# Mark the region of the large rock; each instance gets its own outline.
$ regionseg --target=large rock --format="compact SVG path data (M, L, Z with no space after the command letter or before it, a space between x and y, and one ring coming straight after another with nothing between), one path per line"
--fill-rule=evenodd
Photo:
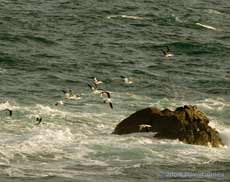
M178 138L179 140L189 144L206 145L210 145L214 147L218 147L223 145L220 137L218 132L213 128L208 125L209 120L204 113L198 110L196 106L189 106L185 105L184 107L179 107L174 111L168 110L170 109L160 110L157 108L148 108L138 111L131 115L127 118L120 122L116 127L113 133L116 134L126 134L136 132L156 132L155 137L161 138L174 139Z

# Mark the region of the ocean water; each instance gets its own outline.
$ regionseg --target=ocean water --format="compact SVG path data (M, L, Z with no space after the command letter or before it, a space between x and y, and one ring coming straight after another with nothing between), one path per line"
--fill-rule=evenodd
M44 181L51 182L75 181L120 182L126 181L137 182L163 181L161 182L230 181L230 74L229 70L230 40L230 0L196 0L188 1L182 0L161 0L157 1L149 0L140 1L134 0L116 1L106 0L39 0L1 0L0 5L0 125L0 182ZM206 113L211 121L210 125L216 128L220 133L225 144L223 148L213 148L201 146L183 144L177 140L155 140L152 133L133 134L120 136L111 134L116 125L123 119L139 109L151 106L174 109L185 104L197 105L200 110ZM110 109L108 105L104 104L101 97L92 93L87 84L91 84L94 76L103 81L100 87L111 92L114 109ZM77 100L66 100L61 90L72 89L82 97ZM162 52L168 45L175 56L171 58L165 58ZM125 84L120 76L125 76L133 80L133 84ZM65 106L54 106L59 99L65 102ZM5 109L13 109L13 116L9 117ZM36 117L42 117L41 125L37 125Z

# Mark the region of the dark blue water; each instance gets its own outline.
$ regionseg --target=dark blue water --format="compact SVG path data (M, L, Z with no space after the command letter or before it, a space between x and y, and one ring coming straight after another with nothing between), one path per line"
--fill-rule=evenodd
M144 181L160 181L164 182L193 181L229 181L230 151L229 153L230 137L230 74L229 70L230 38L230 2L226 0L218 2L212 0L174 1L164 0L156 1L150 0L140 1L66 0L43 0L39 1L27 0L18 1L14 0L5 0L0 2L0 107L1 111L0 116L0 181L28 181L114 181ZM124 136L117 136L111 134L115 126L123 119L137 110L151 106L174 109L185 104L197 105L199 109L206 113L211 121L211 125L220 132L226 146L221 148L213 148L183 144L176 140L159 140L153 139L153 134L135 134ZM87 84L92 83L94 76L103 81L100 88L111 92L114 109L105 104L100 96L92 93ZM80 95L80 99L65 99L62 90L71 89ZM168 45L175 57L165 58L162 52ZM133 83L128 84L123 81L121 76L127 76ZM64 106L54 106L58 100L64 100ZM9 118L6 108L13 109L13 116ZM37 125L36 117L42 117L42 123Z

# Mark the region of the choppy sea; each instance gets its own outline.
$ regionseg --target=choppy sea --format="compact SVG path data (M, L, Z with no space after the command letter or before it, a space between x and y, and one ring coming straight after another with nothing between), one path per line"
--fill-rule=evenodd
M151 182L155 181L168 182L189 182L230 181L230 69L229 61L230 49L230 0L217 1L211 0L145 0L141 1L135 0L39 0L0 0L0 152L0 182L23 182L27 181L44 182L70 182L74 181L113 182ZM186 104L195 105L209 117L211 125L219 131L225 144L223 148L213 148L182 143L177 140L162 140L154 139L152 133L133 134L120 136L111 134L116 126L120 121L139 109L151 106L173 109ZM101 97L93 93L87 85L92 83L94 77L104 82L98 87L110 92L113 104L113 109L103 102ZM73 100L65 99L62 91L70 89L80 95L80 99ZM161 50L166 50L168 46L175 57L165 58ZM120 76L128 77L133 82L127 85ZM55 106L56 101L63 100L64 105ZM6 108L14 110L11 118L7 112ZM36 117L42 118L42 122L38 124Z

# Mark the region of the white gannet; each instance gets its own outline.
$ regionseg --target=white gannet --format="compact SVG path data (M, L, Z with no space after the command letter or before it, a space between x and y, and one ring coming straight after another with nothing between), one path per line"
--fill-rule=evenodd
M93 85L87 84L88 86L91 90L93 94L99 94L102 92L100 91L104 91L102 89L98 89L96 84L93 83Z
M80 95L75 94L73 90L71 89L67 90L69 91L63 90L64 96L65 94L65 99L74 100L76 100L81 99Z
M120 76L123 80L125 84L132 84L134 82L128 78L124 76Z
M105 100L102 102L107 103L108 103L111 109L113 109L113 106L110 93L107 91L102 91L101 94L102 96L106 95L108 97L103 99Z
M152 126L147 124L142 124L140 125L139 126L139 130L140 132L143 131L144 128L146 132L149 132L149 129L153 127Z
M55 104L55 106L64 105L64 103L61 99L59 102L58 100Z
M39 121L34 125L39 125L42 121L42 117L38 116L37 118L36 116L36 121Z
M173 54L172 54L168 46L167 45L167 50L165 51L166 50L162 50L163 53L165 57L173 57L175 55Z
M94 82L92 82L96 85L97 85L104 83L100 80L97 80L96 76L95 78L94 76Z

